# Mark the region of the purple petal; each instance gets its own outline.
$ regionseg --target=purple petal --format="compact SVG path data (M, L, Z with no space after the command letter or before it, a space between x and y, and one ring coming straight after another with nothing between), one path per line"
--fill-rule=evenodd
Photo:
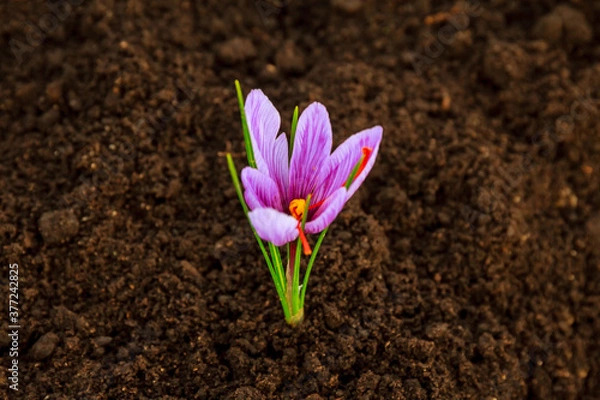
M363 154L362 149L366 147L372 149L372 151L363 170L356 176L347 193L347 200L351 197L361 185L372 168L376 159L382 138L382 132L383 130L381 126L375 126L355 134L350 137L337 148L330 156L320 174L318 188L314 195L315 201L321 201L339 188L345 185L354 168L361 158Z
M287 204L289 201L287 195L288 191L289 171L288 144L287 138L284 133L276 139L271 153L266 156L265 160L269 170L271 178L274 180L278 187L283 204Z
M293 152L290 163L289 174L289 195L291 199L300 198L306 198L309 193L314 190L318 177L319 172L327 158L330 154L332 145L332 132L328 114L326 109L322 104L314 102L304 110L299 118L295 136Z
M311 219L311 221L307 222L305 226L305 232L311 234L319 233L332 223L333 221L341 211L346 201L347 196L345 188L342 187L337 190L320 206L315 214Z
M253 151L258 169L262 172L269 175L269 166L266 161L272 154L275 143L275 139L280 128L280 115L271 102L260 89L254 89L248 94L245 104L245 113L252 143Z
M241 176L242 182L245 190L244 195L247 204L250 209L253 210L257 208L273 208L278 210L282 210L282 203L279 189L275 181L268 176L256 169L249 167L245 167L242 171Z
M252 211L248 214L252 225L260 238L272 243L277 246L282 246L294 240L298 237L298 221L291 216L270 208L259 208Z

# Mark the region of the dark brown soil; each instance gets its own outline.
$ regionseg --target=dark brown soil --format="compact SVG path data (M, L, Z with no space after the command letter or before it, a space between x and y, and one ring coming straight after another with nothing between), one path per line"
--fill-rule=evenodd
M0 296L8 302L7 264L19 263L20 324L19 393L9 390L6 372L0 378L9 398L60 399L600 399L600 5L597 1L501 0L477 5L444 1L229 1L53 0L61 9L40 1L4 1L0 7L0 234L3 269ZM222 152L233 151L239 169L245 160L233 80L238 78L246 90L261 87L281 111L286 132L293 108L318 100L329 108L336 143L359 130L381 123L385 138L373 173L331 228L311 277L305 323L295 330L285 324L275 290L232 187ZM8 318L3 314L0 344L3 370L9 366Z

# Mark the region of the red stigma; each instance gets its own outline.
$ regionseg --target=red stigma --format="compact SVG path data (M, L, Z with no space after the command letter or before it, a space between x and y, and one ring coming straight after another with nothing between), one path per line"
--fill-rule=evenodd
M369 147L364 147L363 146L362 151L361 163L355 176L355 179L359 176L364 169L373 151L373 149Z
M362 151L362 155L359 161L360 163L357 172L354 177L354 181L364 169L373 151L373 149L369 147L364 147L360 150ZM327 199L327 198L320 201L310 205L308 209L312 210L322 205ZM340 187L345 187L346 184L344 184Z
M297 228L299 233L299 237L302 245L304 254L309 256L312 252L309 244L305 234L302 228L302 221L304 214L306 206L306 201L302 199L295 199L290 202L289 209L290 213L298 222Z
M297 228L299 233L299 237L303 248L304 255L309 255L313 252L312 251L309 244L304 232L301 226L301 222L299 222Z
M312 210L318 207L324 203L326 199L322 200L316 203L312 204L309 206L309 210Z

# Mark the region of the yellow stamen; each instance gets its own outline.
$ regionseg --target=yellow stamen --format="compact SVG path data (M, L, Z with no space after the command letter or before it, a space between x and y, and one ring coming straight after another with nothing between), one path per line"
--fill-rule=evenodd
M289 210L291 214L296 220L301 221L302 221L303 216L306 204L306 201L303 199L295 199L291 201L289 206Z

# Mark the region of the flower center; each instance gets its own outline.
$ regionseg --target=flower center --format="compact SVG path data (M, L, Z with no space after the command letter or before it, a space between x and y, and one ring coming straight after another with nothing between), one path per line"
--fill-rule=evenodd
M291 214L296 220L301 221L302 221L303 216L306 204L306 201L303 199L295 199L291 201L289 206L289 210Z
M295 199L290 202L289 209L290 213L298 222L297 228L299 233L300 240L303 247L303 251L305 255L311 255L312 251L309 244L305 234L302 228L302 222L304 214L306 207L306 201L303 199Z

